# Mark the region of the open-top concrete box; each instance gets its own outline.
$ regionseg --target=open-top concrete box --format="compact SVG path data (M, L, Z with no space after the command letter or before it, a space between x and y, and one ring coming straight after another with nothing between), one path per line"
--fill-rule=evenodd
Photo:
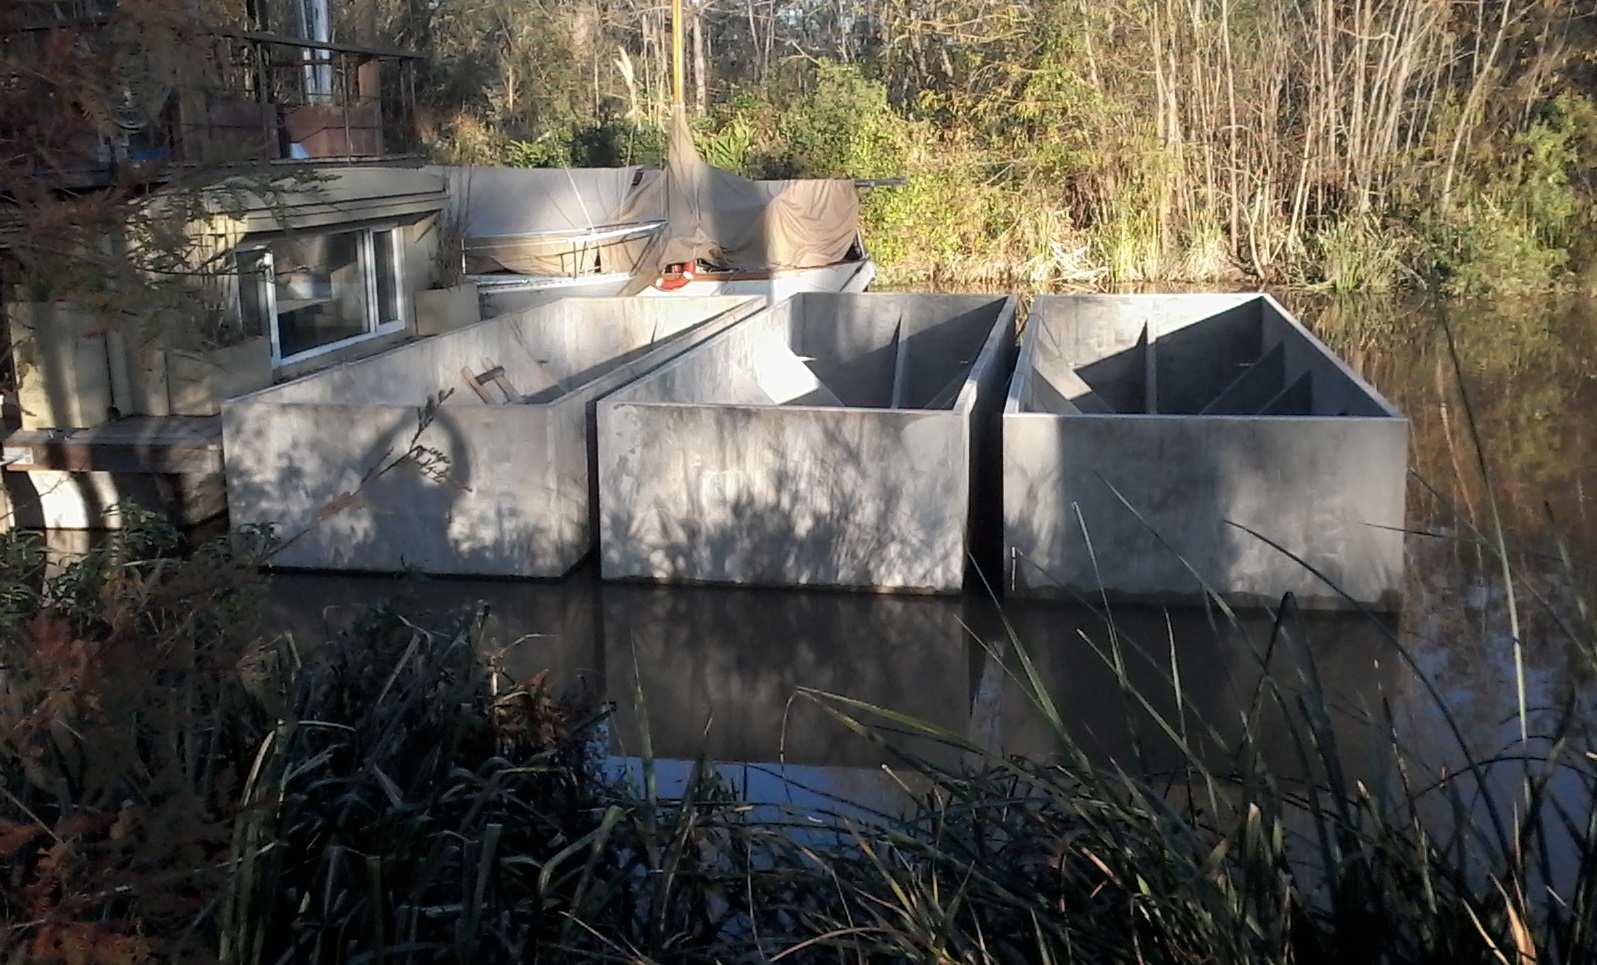
M1042 296L1033 305L1003 416L1005 537L1012 593L1197 602L1210 590L1235 602L1275 604L1290 591L1302 605L1396 607L1402 572L1408 421L1268 295Z
M994 445L1003 386L1014 337L1014 299L990 296L808 293L793 297L722 333L599 403L600 560L603 578L955 592L961 587L968 552L971 508L981 504L978 454L983 444Z
M274 523L289 543L273 560L285 567L391 571L413 566L429 573L558 577L568 572L589 552L592 542L592 407L596 398L755 312L761 303L745 298L612 299L571 299L483 322L232 400L222 408L231 525ZM448 393L433 412L428 402Z

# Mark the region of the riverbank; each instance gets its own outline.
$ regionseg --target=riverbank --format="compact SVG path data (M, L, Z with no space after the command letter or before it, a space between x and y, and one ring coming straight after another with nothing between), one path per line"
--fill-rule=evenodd
M792 700L818 710L839 736L876 746L897 793L871 803L760 790L704 759L669 777L644 727L617 767L611 712L575 681L511 666L490 615L478 606L438 610L401 597L366 609L329 634L287 636L267 618L258 565L271 546L244 532L174 557L176 534L146 521L51 576L25 540L6 539L0 704L4 948L31 961L674 961L1570 961L1589 951L1597 885L1597 766L1585 751L1597 737L1588 691L1577 687L1549 708L1507 673L1491 689L1513 709L1504 746L1465 722L1473 711L1394 627L1370 624L1396 676L1367 702L1348 704L1289 603L1247 650L1263 668L1237 718L1210 715L1202 685L1167 660L1183 641L1113 619L1082 637L1079 656L1106 668L1131 742L1106 760L1046 668L1059 654L1031 650L1022 627L988 642L975 705L997 684L1020 689L1050 749L1007 755L982 739L842 694L799 688ZM1587 624L1538 617L1525 623L1525 650L1559 647L1589 664L1597 655ZM1415 727L1396 691L1429 702L1441 727ZM1474 603L1442 594L1428 601L1438 618L1465 617ZM627 702L637 714L660 694L643 675ZM1510 586L1537 586L1506 552Z
M60 571L20 536L0 542L0 947L28 961L638 961L1480 961L1573 961L1590 952L1597 901L1594 641L1587 613L1597 532L1589 505L1589 414L1597 407L1597 308L1573 299L1430 302L1316 299L1293 307L1411 418L1414 442L1406 603L1397 623L1350 615L1329 631L1289 606L1270 612L994 608L978 615L965 602L728 591L544 584L262 576L269 541L250 531L180 552L173 533L147 522Z

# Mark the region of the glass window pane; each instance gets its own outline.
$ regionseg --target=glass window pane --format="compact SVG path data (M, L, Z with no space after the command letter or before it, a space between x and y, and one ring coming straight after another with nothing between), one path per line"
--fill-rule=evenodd
M247 336L260 336L268 333L270 322L270 305L267 296L267 254L264 250L241 251L235 254L237 266L241 332Z
M379 325L401 320L397 233L394 229L373 232L373 243L375 279L378 306L377 321Z
M286 238L271 243L281 356L285 358L369 332L371 315L361 254L363 233L358 231L324 235Z

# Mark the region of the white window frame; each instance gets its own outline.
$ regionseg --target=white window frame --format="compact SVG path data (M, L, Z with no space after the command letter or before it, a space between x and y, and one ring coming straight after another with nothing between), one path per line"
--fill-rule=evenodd
M270 343L272 364L275 369L341 350L371 339L406 330L403 250L401 244L402 227L394 223L363 226L340 226L317 234L338 234L359 233L361 270L366 289L366 330L358 334L311 348L288 356L283 355L278 320L274 260L269 246L275 238L240 245L235 251L235 258L251 255L259 257L258 269L245 270L240 262L240 313L244 310L243 285L250 283L250 274L267 317L263 320ZM376 234L388 233L388 244L393 270L393 303L399 311L399 317L385 320L380 317L382 299L378 288L377 251Z

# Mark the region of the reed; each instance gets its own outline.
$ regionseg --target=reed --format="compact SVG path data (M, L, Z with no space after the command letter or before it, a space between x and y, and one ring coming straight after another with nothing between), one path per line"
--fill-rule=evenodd
M329 639L291 641L259 621L257 567L272 549L267 533L238 533L184 555L169 528L138 518L105 545L60 568L21 536L0 541L0 892L3 954L17 961L433 962L590 961L667 962L1383 962L1582 963L1597 957L1597 721L1578 686L1549 708L1532 704L1520 672L1500 684L1514 695L1513 739L1483 747L1393 626L1365 614L1447 738L1445 770L1385 690L1356 705L1328 685L1293 600L1282 599L1269 632L1250 650L1258 680L1228 719L1207 717L1171 657L1181 641L1137 639L1108 606L1082 645L1117 681L1132 751L1107 760L1084 741L1023 637L1011 627L987 654L1047 726L1055 753L1026 759L848 695L803 691L840 726L887 751L905 794L887 810L761 803L704 760L672 791L661 783L646 729L631 766L608 764L608 708L546 677L510 678L483 609L433 614L396 598ZM1597 669L1597 637L1580 564L1560 545L1561 602L1521 572L1522 552L1507 543L1487 484L1479 528L1459 512L1457 537L1491 557L1511 614L1512 652L1557 643ZM633 667L627 697L644 710L651 695ZM1240 616L1214 599L1213 620L1241 628Z

